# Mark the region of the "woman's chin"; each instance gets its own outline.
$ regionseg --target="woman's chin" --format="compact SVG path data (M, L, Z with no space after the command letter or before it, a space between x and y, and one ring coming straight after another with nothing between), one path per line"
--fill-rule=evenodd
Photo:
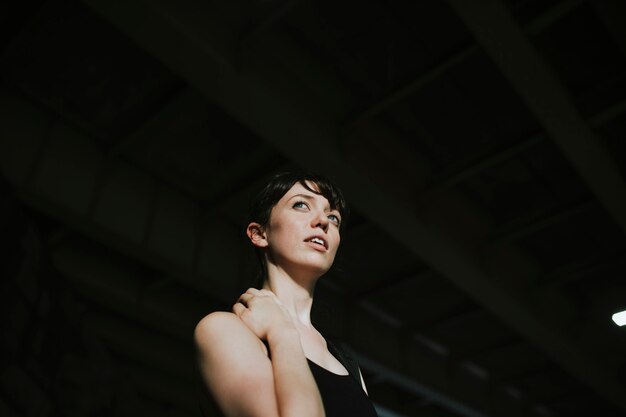
M289 259L285 257L281 259L274 259L275 264L277 265L279 269L282 269L294 278L299 277L305 277L308 279L315 279L320 277L329 271L332 265L332 260L327 259L316 256L313 257L309 256L301 257Z
M308 276L312 279L316 279L327 273L331 265L327 265L326 263L312 262L302 263L298 265L296 274L301 275Z

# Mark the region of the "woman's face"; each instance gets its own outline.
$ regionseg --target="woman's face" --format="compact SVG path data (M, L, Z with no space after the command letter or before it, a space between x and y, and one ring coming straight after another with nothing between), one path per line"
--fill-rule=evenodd
M263 240L260 245L252 239L255 245L266 248L269 262L274 264L283 269L295 272L301 271L312 272L319 277L329 270L334 260L340 242L339 225L341 220L339 212L330 208L329 202L324 196L313 193L297 182L278 202L272 209L269 222L263 229ZM315 185L308 183L311 188L315 190Z

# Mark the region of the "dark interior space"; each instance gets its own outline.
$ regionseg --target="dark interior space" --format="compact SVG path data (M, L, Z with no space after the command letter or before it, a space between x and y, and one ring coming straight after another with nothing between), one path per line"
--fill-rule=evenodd
M0 231L2 331L0 382L0 415L10 417L102 416L194 416L199 415L192 335L195 324L208 312L229 307L255 275L255 257L243 233L251 191L276 172L299 168L328 175L344 190L352 211L334 268L320 281L314 311L320 329L349 343L356 352L373 402L381 417L626 416L626 328L614 324L611 315L626 308L626 2L619 0L401 0L383 1L237 0L222 2L115 0L26 1L7 3L0 15Z

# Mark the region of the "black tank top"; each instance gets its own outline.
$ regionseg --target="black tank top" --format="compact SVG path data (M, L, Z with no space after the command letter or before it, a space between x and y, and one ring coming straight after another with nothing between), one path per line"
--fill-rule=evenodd
M376 412L368 396L352 375L339 375L329 371L313 362L307 359L308 363L316 382L323 401L326 417L377 417Z
M359 382L359 368L349 348L341 343L328 340L329 351L335 356L350 373L346 375L339 375L331 372L307 359L308 363L321 395L324 406L326 417L378 417L372 403ZM213 397L205 390L201 388L201 416L223 416Z

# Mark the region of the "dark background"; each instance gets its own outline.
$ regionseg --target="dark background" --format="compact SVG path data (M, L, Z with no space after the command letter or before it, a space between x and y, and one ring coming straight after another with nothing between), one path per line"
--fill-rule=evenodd
M236 0L230 1L52 0L12 2L1 10L0 146L1 186L0 222L2 335L0 414L4 416L197 416L191 335L196 322L208 312L231 303L254 273L253 253L244 240L243 227L251 191L276 171L302 168L326 174L344 189L353 210L334 269L320 282L314 314L323 332L349 342L357 353L374 403L382 416L626 416L626 332L612 323L611 314L626 307L626 2L616 0L338 1Z

